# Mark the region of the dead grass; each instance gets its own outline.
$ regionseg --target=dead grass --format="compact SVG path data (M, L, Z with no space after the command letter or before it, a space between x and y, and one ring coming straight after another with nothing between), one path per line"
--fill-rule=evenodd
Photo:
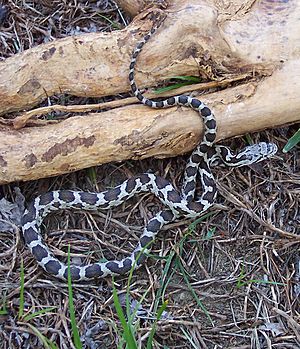
M147 292L136 317L137 337L143 348L161 299L169 299L167 311L159 321L153 345L157 348L300 348L300 322L299 305L300 283L299 235L300 217L299 207L300 161L296 148L288 154L279 153L279 158L248 168L233 169L214 169L220 194L217 202L224 206L197 226L191 235L186 236L191 221L182 221L166 226L159 236L145 265L135 272L130 288L132 307ZM6 306L7 311L0 313L0 348L34 348L41 345L33 329L38 330L60 348L73 348L69 314L67 285L44 274L21 241L18 228L14 226L14 233L0 233L0 276L1 306ZM146 194L136 197L112 212L83 213L71 211L60 212L46 220L47 241L50 247L65 260L69 242L72 247L72 262L88 262L106 258L121 258L133 249L143 226L160 208L161 204L150 195ZM80 32L114 29L112 23L126 24L121 13L112 3L103 1L45 1L6 1L11 13L0 29L0 50L2 59L49 40ZM176 186L180 186L180 176L184 169L186 157L159 160L151 159L141 162L128 161L120 164L112 164L63 176L20 184L22 192L28 201L37 195L55 189L76 189L99 191L117 184L133 175L151 170L170 179ZM74 284L74 296L78 326L86 348L116 348L119 340L115 327L121 327L112 301L112 280L108 278L85 284ZM21 257L25 266L25 315L48 307L55 307L54 311L27 321L18 319ZM297 127L290 127L252 135L253 141L269 140L278 144L281 149ZM14 200L13 185L1 187L3 195L10 201ZM127 281L126 277L116 279L120 295L124 294ZM227 144L238 150L245 145L243 140L233 140ZM101 17L99 13L109 18L111 22ZM96 8L97 3L105 9Z

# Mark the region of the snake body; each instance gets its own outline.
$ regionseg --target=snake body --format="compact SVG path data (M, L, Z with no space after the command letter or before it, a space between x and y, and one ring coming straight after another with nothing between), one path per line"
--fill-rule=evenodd
M142 264L156 235L164 225L182 217L198 217L210 208L213 204L217 194L216 184L210 168L211 164L221 161L227 165L236 167L246 165L266 159L276 153L277 149L275 144L262 142L246 148L235 156L227 147L214 145L217 127L215 118L211 110L198 99L183 95L172 97L162 101L154 101L146 98L137 87L134 76L134 69L138 55L144 45L156 31L160 25L161 21L135 46L130 64L129 79L132 91L139 101L148 107L157 108L166 108L174 106L183 106L192 108L199 113L204 124L204 134L201 142L192 153L186 165L181 192L177 191L168 180L150 173L146 173L130 178L114 188L98 193L67 190L52 191L37 197L30 203L23 216L22 223L22 229L25 242L38 263L48 273L58 278L66 280L68 273L67 265L56 258L42 239L40 228L42 221L50 212L68 208L87 210L101 209L106 210L118 206L138 193L145 192L151 192L161 201L166 208L155 215L144 228L137 246L130 256L120 260L114 260L78 266L71 264L70 269L72 280L79 281L105 277L109 275L121 275ZM200 198L194 199L197 175L199 175L203 190Z

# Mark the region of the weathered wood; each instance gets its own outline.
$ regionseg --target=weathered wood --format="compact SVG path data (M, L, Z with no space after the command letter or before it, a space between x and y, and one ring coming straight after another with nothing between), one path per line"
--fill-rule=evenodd
M168 17L153 39L147 44L138 60L137 71L137 82L145 86L154 85L165 78L180 75L199 75L218 80L222 76L225 80L253 73L253 79L243 81L237 86L230 86L217 92L204 94L201 98L215 111L219 124L218 140L244 133L295 122L300 120L300 100L299 96L300 72L300 35L297 19L300 14L300 3L248 2L239 7L240 1L230 2L230 6L217 7L209 2L179 0L173 2L166 11ZM173 156L191 150L198 141L202 131L202 125L197 114L190 109L177 107L165 110L154 110L138 105L129 105L104 112L72 117L59 123L25 128L17 130L7 125L0 130L0 162L1 166L0 183L6 183L18 180L27 180L59 174L111 161L118 161L130 158L137 158ZM129 27L121 31L108 34L90 34L64 39L34 48L0 63L0 113L4 114L12 111L26 109L38 103L47 95L64 92L78 95L97 96L112 95L129 89L127 78L131 52L135 43L151 26L151 20L142 12Z
M144 10L156 4L159 6L162 4L164 7L168 7L165 0L137 0L139 1L133 0L119 0L115 2L118 3L119 7L123 9L126 13L131 15L133 17Z

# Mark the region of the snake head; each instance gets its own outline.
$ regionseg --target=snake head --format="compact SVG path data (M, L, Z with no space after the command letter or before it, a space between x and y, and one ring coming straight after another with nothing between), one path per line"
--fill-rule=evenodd
M278 148L276 144L272 143L261 142L256 144L248 146L240 153L236 156L242 160L243 160L245 165L247 165L258 162L262 161L271 157L277 152Z

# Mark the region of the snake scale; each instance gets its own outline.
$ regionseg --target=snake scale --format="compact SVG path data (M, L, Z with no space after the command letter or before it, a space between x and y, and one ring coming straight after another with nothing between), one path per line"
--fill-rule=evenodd
M235 156L226 146L214 145L217 127L215 118L211 110L199 100L185 95L176 96L160 101L155 101L145 98L135 83L134 72L137 57L145 44L161 25L162 19L154 25L151 30L136 46L133 52L130 64L129 79L132 91L139 101L150 108L166 108L174 106L180 106L189 107L198 112L203 121L205 130L202 141L191 154L185 168L181 192L178 192L168 180L150 173L146 173L130 178L114 188L98 193L67 190L60 190L48 192L37 197L30 203L24 213L22 220L22 229L25 242L40 266L48 273L58 278L66 280L68 273L68 266L55 257L43 240L40 229L43 220L50 212L70 208L85 210L101 209L106 210L118 206L138 193L145 192L151 192L162 202L165 208L153 217L144 228L137 246L130 256L122 259L83 265L79 266L71 264L70 269L72 280L80 281L105 277L109 275L121 275L129 272L131 268L137 267L143 263L156 235L164 225L182 217L198 217L210 208L214 203L217 193L216 184L209 166L217 162L222 162L227 165L236 167L246 165L266 159L276 153L278 147L274 144L262 142L245 148ZM199 176L203 190L200 198L194 199L197 174Z

